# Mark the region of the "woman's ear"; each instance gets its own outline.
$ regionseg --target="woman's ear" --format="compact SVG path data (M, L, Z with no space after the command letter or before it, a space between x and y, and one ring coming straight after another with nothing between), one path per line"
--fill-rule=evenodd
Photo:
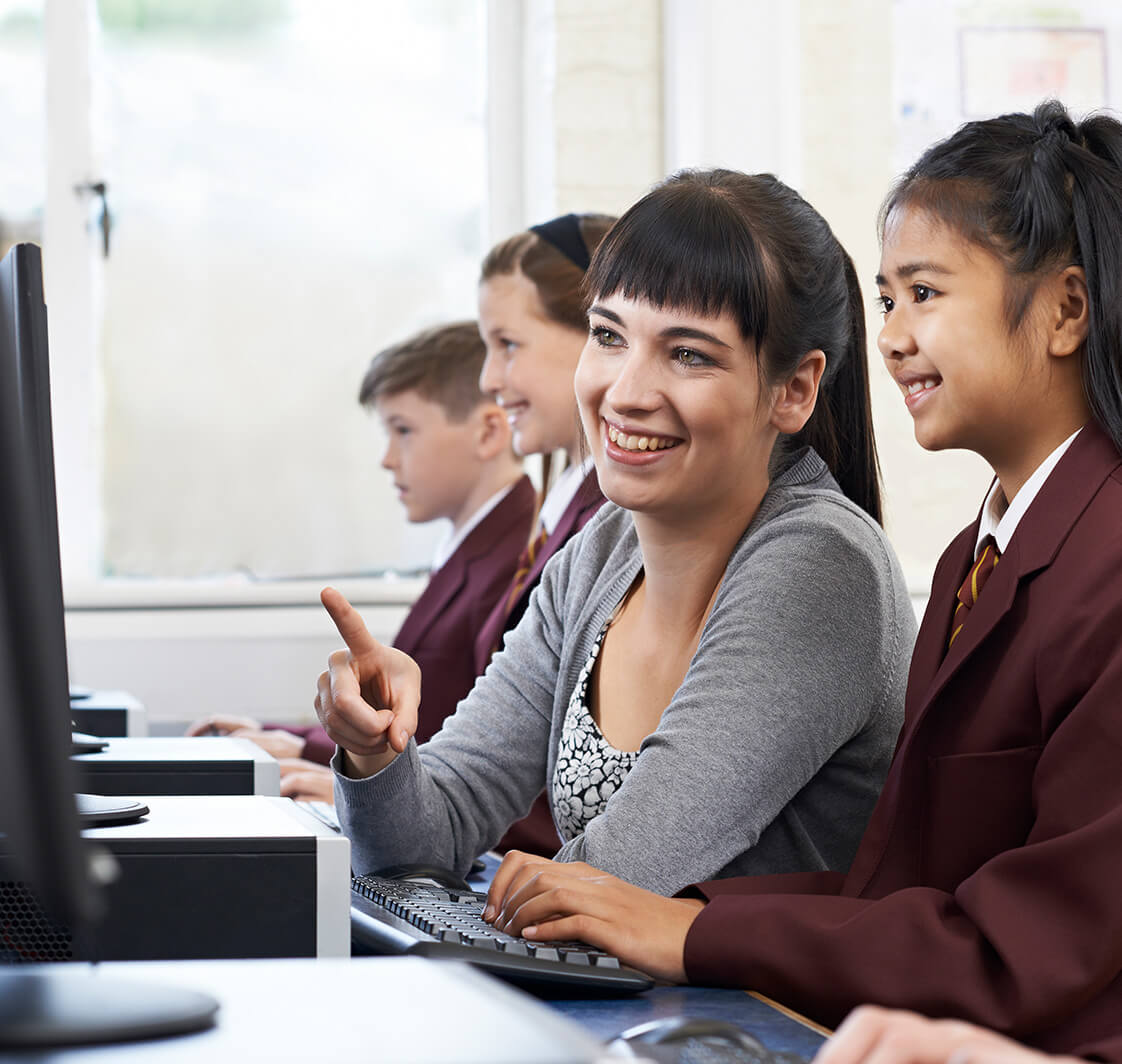
M1066 357L1080 350L1087 336L1089 324L1089 300L1085 272L1081 266L1068 266L1057 274L1049 285L1047 292L1049 316L1049 354L1055 357Z
M809 352L804 356L792 377L777 389L769 423L782 434L791 435L800 431L814 412L819 386L826 363L824 351L816 349Z

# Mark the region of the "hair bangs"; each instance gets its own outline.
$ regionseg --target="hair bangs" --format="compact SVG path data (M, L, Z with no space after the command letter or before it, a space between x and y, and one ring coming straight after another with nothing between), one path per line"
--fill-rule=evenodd
M733 315L744 338L762 347L768 332L767 268L761 249L740 216L718 188L692 182L661 185L622 216L599 247L585 279L586 307L599 298L618 294L628 299L648 302L661 309L676 308L703 316Z

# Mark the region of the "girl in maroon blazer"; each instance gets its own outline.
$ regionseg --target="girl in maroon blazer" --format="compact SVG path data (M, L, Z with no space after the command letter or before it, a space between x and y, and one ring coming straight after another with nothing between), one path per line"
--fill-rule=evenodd
M590 457L581 453L581 432L573 386L575 370L589 331L583 296L584 277L593 253L615 218L597 214L567 214L512 236L494 247L482 263L479 293L479 323L488 352L479 383L483 391L492 394L507 412L517 454L543 456L543 494L531 537L507 592L499 599L475 638L475 671L481 675L506 634L520 620L546 563L590 520L604 501ZM497 846L501 850L515 848L551 857L561 844L544 794L536 801L527 816L513 825ZM550 476L555 453L563 458L563 469L555 479Z
M1122 439L1122 124L1101 114L1077 123L1053 100L1034 111L969 124L927 152L891 191L882 215L882 263L877 281L885 319L878 346L926 449L970 448L990 462L996 477L976 520L951 543L936 569L910 672L903 730L888 779L849 874L770 876L700 884L675 899L659 898L589 869L510 856L495 880L488 909L497 925L532 938L582 938L666 979L752 987L832 1026L863 1001L972 1020L1047 1051L1122 1058Z

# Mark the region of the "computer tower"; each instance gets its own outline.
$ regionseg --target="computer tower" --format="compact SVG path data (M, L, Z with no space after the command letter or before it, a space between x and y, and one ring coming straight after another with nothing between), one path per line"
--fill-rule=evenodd
M350 842L289 799L264 796L185 797L145 797L151 812L138 823L85 830L82 837L112 857L119 873L106 890L106 914L89 939L79 939L45 915L27 886L17 877L0 836L0 961L19 963L66 960L154 960L350 956Z
M72 756L78 768L81 790L103 795L279 795L279 764L273 757L250 740L230 737L182 737L109 738L105 750Z
M128 692L117 690L99 690L87 688L71 688L70 699L71 718L77 731L101 737L145 736L149 733L146 711L142 703Z

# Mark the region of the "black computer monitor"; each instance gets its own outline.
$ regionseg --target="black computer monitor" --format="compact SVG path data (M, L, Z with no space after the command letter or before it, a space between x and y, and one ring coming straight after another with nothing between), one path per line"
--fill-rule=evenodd
M6 850L41 906L53 918L80 934L97 918L101 897L89 845L81 839L75 798L76 772L71 761L71 729L51 431L46 315L39 248L27 244L15 246L0 263L0 541L0 832L7 836ZM151 996L130 985L116 992L112 983L53 978L48 974L9 967L0 972L0 1046L112 1040L195 1029L211 1022L217 1004L207 997L158 987Z

